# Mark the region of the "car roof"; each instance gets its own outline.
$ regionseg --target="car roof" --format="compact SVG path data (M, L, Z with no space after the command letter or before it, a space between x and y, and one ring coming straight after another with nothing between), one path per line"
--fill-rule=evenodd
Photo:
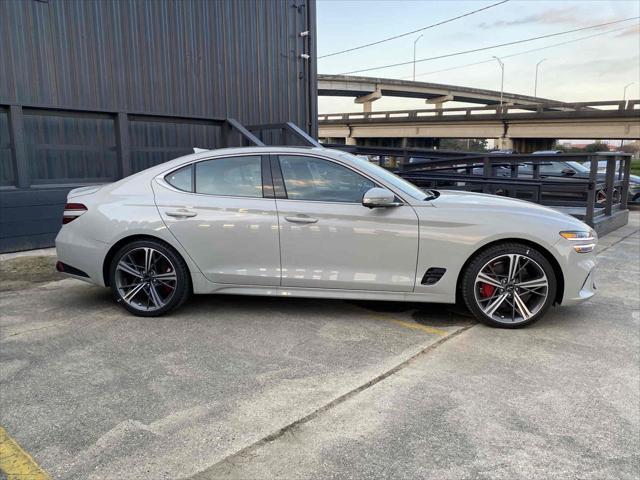
M331 150L323 147L299 146L249 146L247 147L236 147L213 149L204 149L198 148L196 154L202 155L206 157L211 155L220 156L226 154L231 154L246 153L250 154L267 153L309 153L310 151L323 152Z
M279 146L253 146L249 147L236 147L206 150L198 148L196 153L190 154L167 161L143 171L153 174L157 174L175 169L187 164L207 159L227 156L248 155L279 154L314 154L334 159L338 159L346 163L350 163L349 157L345 158L346 152L334 149L319 147L307 147L303 146L299 147Z

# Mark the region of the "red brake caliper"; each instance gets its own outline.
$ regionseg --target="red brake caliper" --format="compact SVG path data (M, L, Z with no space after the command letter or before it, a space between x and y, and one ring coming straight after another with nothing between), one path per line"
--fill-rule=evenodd
M162 285L162 290L165 295L168 295L173 290L172 288L165 284ZM171 271L171 270L168 266L165 273L170 273Z
M480 294L483 298L487 298L492 296L495 291L495 286L489 284L483 283L480 288Z

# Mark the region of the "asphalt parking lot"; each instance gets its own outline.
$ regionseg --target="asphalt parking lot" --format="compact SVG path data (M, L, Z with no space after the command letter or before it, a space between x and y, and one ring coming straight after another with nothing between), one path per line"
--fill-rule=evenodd
M4 292L0 293L0 425L52 478L77 479L361 478L507 479L524 478L637 479L640 469L640 212L634 211L629 225L600 240L599 295L592 301L574 308L554 308L546 318L529 328L512 331L493 329L475 323L463 312L443 306L221 296L196 297L172 316L155 319L133 318L113 303L108 291L73 280L53 278L19 280L19 274L3 269Z

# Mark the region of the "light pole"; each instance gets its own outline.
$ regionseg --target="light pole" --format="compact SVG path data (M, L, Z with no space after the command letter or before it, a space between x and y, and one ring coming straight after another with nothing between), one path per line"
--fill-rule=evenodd
M548 59L544 58L538 62L537 63L535 68L535 72L534 91L534 97L537 97L537 93L538 75L538 70L541 63L547 60Z
M624 86L623 91L623 101L627 100L626 99L626 92L627 88L635 83L636 82L632 82Z
M499 63L501 70L501 80L500 101L500 106L501 108L503 104L503 100L504 80L504 63L496 56L491 56Z
M626 92L627 88L635 83L636 82L632 82L624 86L623 91L623 102L625 102L626 98ZM624 144L624 139L621 139L620 148L622 148Z
M414 41L413 48L413 81L415 81L416 71L416 45L419 39L423 37L423 34L419 35Z

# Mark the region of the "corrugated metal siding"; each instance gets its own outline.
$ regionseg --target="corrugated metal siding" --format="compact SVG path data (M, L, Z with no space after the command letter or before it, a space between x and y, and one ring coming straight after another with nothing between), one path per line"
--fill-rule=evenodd
M291 121L316 136L315 19L315 0L142 0L128 1L76 0L4 0L0 2L0 99L1 103L56 106L235 118L248 125ZM47 217L39 208L56 199L56 219L68 189L78 184L113 180L119 175L113 148L116 142L113 122L107 119L83 119L25 115L24 131L30 188L17 190L16 166L10 152L7 115L0 109L0 251L50 245L58 225L47 232L25 226L34 219ZM134 122L130 128L134 172L188 152L191 146L211 147L221 146L217 127ZM312 60L300 60L300 53L312 53ZM309 38L298 35L307 29L313 33ZM15 215L15 208L21 209L22 218Z
M295 8L307 2L293 0L191 1L143 0L118 2L95 0L51 0L47 3L33 0L5 0L0 3L1 41L0 98L28 104L56 105L202 115L217 117L233 116L243 123L267 123L291 120L306 129L306 111L309 107L308 88L303 77L306 61L299 59L305 41L297 33L309 29L305 8Z
M15 184L15 174L11 154L8 121L8 117L6 112L0 109L0 187Z

